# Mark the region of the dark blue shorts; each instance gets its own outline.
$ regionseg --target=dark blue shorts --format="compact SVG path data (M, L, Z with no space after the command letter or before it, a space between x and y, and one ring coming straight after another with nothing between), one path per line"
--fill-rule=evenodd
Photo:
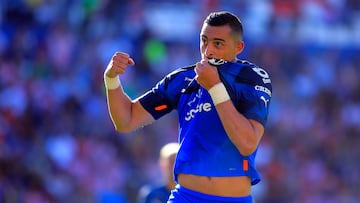
M210 195L201 193L191 190L179 185L177 185L174 190L171 191L171 194L167 203L200 203L204 202L209 203L252 203L252 197L251 195L243 197L226 197Z

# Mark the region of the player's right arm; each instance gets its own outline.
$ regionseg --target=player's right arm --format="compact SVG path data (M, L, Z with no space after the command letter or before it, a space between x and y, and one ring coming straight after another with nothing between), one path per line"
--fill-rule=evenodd
M106 88L106 93L108 108L110 116L115 128L119 132L129 132L152 122L154 119L142 106L138 100L132 100L124 91L120 83L120 85L113 89ZM124 74L128 66L131 65L131 66L135 64L134 60L127 54L122 52L116 52L111 59L104 73L105 80L110 80L115 81L119 74Z

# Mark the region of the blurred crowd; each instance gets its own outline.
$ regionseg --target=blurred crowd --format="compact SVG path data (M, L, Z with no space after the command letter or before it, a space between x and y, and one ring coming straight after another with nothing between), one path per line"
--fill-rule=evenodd
M253 188L253 195L257 203L307 203L338 202L351 203L360 201L360 78L360 2L356 0L254 0L250 1L234 0L148 0L83 0L79 1L35 0L3 0L0 4L0 202L9 203L17 202L32 203L58 202L135 203L138 189L144 184L161 182L157 163L158 151L163 144L177 140L177 119L175 111L150 126L145 127L129 134L116 133L107 111L103 80L103 72L115 51L128 52L137 64L121 77L122 83L131 98L135 98L152 86L167 73L177 68L199 61L199 32L204 18L210 11L227 10L241 17L244 27L245 50L238 58L247 59L268 70L272 77L273 95L267 128L260 145L257 158L258 167L263 180Z

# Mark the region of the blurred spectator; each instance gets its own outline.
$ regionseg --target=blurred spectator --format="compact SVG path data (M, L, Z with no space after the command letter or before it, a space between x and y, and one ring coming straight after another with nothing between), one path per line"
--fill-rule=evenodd
M166 144L162 147L160 151L159 162L159 166L161 173L162 177L161 184L151 184L145 185L139 190L138 199L138 203L166 203L170 195L172 189L174 189L176 184L174 180L173 170L174 166L175 159L179 148L179 144L174 142Z

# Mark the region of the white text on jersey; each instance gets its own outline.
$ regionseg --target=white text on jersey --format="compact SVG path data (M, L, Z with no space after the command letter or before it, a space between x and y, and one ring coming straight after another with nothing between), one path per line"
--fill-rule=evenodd
M186 115L185 120L188 121L190 121L193 117L194 119L195 114L199 113L203 111L207 112L211 111L212 107L211 109L211 104L209 103L201 103L196 106L196 108L192 109L189 110Z

